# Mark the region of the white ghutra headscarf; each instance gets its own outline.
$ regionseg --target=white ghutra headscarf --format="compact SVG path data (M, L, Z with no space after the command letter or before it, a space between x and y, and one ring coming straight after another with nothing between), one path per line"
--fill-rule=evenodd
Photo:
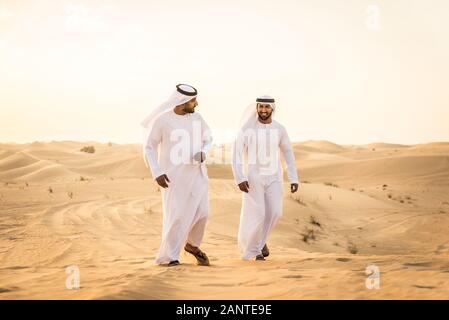
M148 164L146 160L145 150L145 146L149 136L151 132L155 122L160 116L168 112L173 110L177 106L183 104L197 97L197 90L192 86L185 84L178 84L175 91L172 94L169 99L160 105L151 112L141 123L143 130L143 155L145 162L148 168Z

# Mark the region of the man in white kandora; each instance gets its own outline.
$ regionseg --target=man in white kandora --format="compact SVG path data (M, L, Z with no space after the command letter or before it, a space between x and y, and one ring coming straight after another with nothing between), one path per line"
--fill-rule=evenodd
M176 86L176 90L168 100L152 112L141 124L145 128L144 143L144 157L153 177L160 186L163 200L163 225L161 246L155 261L158 264L179 265L179 256L182 248L196 257L198 265L209 265L209 260L207 256L199 247L202 241L209 211L208 196L208 179L205 161L206 155L212 144L212 140L209 127L200 115L194 111L197 104L197 90L189 85L181 84Z
M252 259L263 260L270 254L266 242L269 234L282 214L283 198L282 184L283 180L283 174L280 157L281 150L287 165L287 174L290 184L291 194L298 190L299 183L295 163L295 159L290 140L284 126L272 119L272 115L275 110L275 100L269 96L261 96L247 108L241 122L241 128L233 147L232 165L235 182L243 193L242 205L238 235L238 242L241 255L244 260Z

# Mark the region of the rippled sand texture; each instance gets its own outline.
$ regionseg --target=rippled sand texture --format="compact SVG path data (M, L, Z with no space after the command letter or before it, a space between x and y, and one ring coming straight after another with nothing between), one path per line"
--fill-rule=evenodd
M209 164L210 217L202 249L210 256L212 267L196 267L194 257L183 253L180 266L171 268L154 265L153 260L159 247L162 220L160 194L143 163L139 145L64 142L21 144L0 144L0 299L117 299L297 299L308 298L331 299L449 299L449 143L433 143L408 146L404 145L376 144L356 146L338 145L325 141L311 141L294 144L301 181L300 192L291 197L285 184L284 214L268 241L271 254L264 262L240 261L236 240L241 200L241 195L233 183L229 165ZM66 266L75 265L79 268L81 287L77 290L66 289ZM380 288L371 290L366 287L366 268L372 264L380 270ZM97 151L92 154L78 151L85 145L93 145ZM222 154L217 146L209 161Z

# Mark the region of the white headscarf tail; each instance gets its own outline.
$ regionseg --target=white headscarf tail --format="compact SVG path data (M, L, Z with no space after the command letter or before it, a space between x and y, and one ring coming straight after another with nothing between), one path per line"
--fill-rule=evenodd
M145 153L145 149L148 138L151 132L155 122L159 117L167 112L171 111L177 106L185 103L197 97L197 90L193 87L189 85L184 84L180 84L175 87L177 88L172 94L169 99L160 105L151 112L141 123L143 130L143 156L146 164L148 168L148 165Z

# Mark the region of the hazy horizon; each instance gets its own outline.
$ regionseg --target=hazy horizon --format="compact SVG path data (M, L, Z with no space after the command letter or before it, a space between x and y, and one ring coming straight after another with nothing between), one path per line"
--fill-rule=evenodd
M306 140L293 140L290 142L295 143L320 142L327 142L343 146L359 146L375 144L400 145L408 146L419 145L431 144L438 143L449 143L449 141L440 140L423 142L421 143L414 143L406 144L397 142L385 141L373 141L365 143L341 143L329 140L321 139L310 139ZM5 141L0 141L0 144L14 144L23 145L37 143L62 143L66 142L85 143L93 143L106 144L110 143L118 145L137 144L142 144L142 141L128 142L106 141L93 140L91 139L85 140L56 139L58 140L39 140L23 142ZM229 142L214 141L213 145L229 144Z
M340 144L367 144L376 142L410 144L449 141L449 92L446 87L449 82L449 21L445 17L449 7L448 1L401 0L383 1L349 0L340 2L330 0L277 2L229 1L225 3L169 1L160 2L124 1L104 2L99 0L87 1L0 1L0 142L5 143L61 140L127 143L141 143L140 122L152 109L167 99L177 83L190 83L198 89L199 110L212 129L222 132L235 130L236 122L244 108L260 94L269 94L276 98L278 110L275 119L285 125L292 141L325 140Z

